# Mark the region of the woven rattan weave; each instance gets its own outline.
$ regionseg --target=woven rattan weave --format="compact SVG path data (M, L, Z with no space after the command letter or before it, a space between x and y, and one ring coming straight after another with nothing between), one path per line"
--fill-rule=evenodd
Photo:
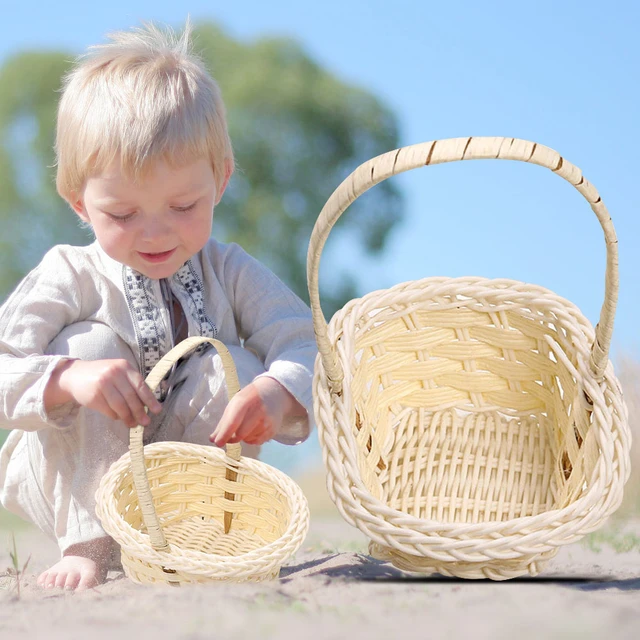
M176 442L158 442L143 447L143 428L139 426L131 430L130 452L113 464L102 480L96 494L97 512L105 530L121 547L122 564L126 574L135 582L180 584L213 580L260 580L277 577L282 564L294 554L305 538L310 520L306 499L297 484L285 474L267 464L240 456L241 444L228 444L225 452L210 446ZM156 365L147 378L147 383L153 391L179 359L207 342L214 345L224 364L229 400L240 388L232 357L221 342L207 338L188 338L175 347Z
M506 579L528 573L535 576L559 548L595 529L618 507L629 471L629 434L625 404L608 357L618 290L617 242L611 219L595 188L582 176L581 171L548 147L513 138L459 138L414 145L385 154L360 165L329 198L313 230L308 255L308 284L319 350L314 379L315 414L326 468L329 493L345 519L369 536L371 554L404 570L472 578ZM604 229L607 251L605 300L596 331L575 305L542 287L504 279L434 277L405 283L352 300L326 324L320 307L318 276L321 252L333 225L352 202L370 187L400 172L427 165L470 159L510 159L542 165L567 180L586 198Z

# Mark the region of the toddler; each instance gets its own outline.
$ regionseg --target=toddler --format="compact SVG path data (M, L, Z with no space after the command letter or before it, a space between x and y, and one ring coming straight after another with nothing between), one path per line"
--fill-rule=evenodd
M110 465L128 450L129 428L144 425L144 441L175 440L214 445L242 442L243 455L257 457L260 445L270 439L293 445L308 437L312 418L311 377L316 351L310 311L279 279L235 244L224 244L210 237L214 207L222 197L234 167L224 108L216 83L189 49L189 24L180 38L151 26L112 35L107 44L90 48L66 77L58 111L56 141L58 191L96 238L89 247L55 246L0 307L0 427L12 430L0 454L0 500L5 508L33 522L60 545L61 560L38 577L39 586L85 589L103 581L116 556L115 543L106 535L95 515L95 489ZM214 349L195 352L154 395L143 380L160 358L187 336L215 337L230 347L243 389L228 403L221 361Z

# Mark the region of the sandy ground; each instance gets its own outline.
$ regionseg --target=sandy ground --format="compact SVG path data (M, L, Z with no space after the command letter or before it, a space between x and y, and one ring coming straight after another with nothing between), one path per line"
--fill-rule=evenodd
M284 567L279 580L256 584L213 583L184 588L136 586L120 574L111 574L107 583L85 594L39 590L35 585L36 574L57 559L57 548L35 530L24 528L15 534L21 558L32 555L19 600L8 577L0 580L0 638L10 640L41 638L57 640L85 637L97 640L123 637L141 640L164 638L196 639L301 638L360 638L373 640L394 638L555 639L640 639L640 552L617 553L605 544L597 552L580 543L563 549L540 577L503 582L467 581L435 577L414 578L366 556L366 541L362 534L340 520L315 518L306 541L296 556ZM0 530L0 572L9 565L10 533ZM640 522L628 524L627 529L640 535Z

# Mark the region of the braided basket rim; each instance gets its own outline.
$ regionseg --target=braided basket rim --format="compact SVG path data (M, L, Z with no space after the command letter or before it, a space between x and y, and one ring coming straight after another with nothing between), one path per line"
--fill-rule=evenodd
M592 480L596 472L613 464L614 447L600 447L600 455L589 482L587 493L563 507L528 516L520 516L506 520L474 523L458 523L419 518L391 507L373 496L364 484L355 459L347 469L343 461L358 449L353 435L337 417L329 428L324 424L318 407L321 393L328 395L330 407L335 407L334 393L330 390L322 359L318 354L314 371L314 387L316 420L331 497L336 504L340 501L357 517L393 536L406 535L414 538L412 544L428 543L431 548L438 548L433 543L439 541L450 548L452 539L463 548L473 548L476 544L486 550L486 541L482 536L460 541L459 536L483 534L493 537L498 532L505 542L509 540L522 543L529 535L540 541L540 531L536 526L563 520L547 537L555 539L563 528L571 529L571 536L582 535L574 530L582 523L587 534L592 519L599 521L618 507L606 504L615 487L613 482L605 493ZM505 293L505 309L525 308L519 299L512 297L515 291L522 299L531 298L557 314L559 326L563 326L563 315L568 314L580 327L580 332L571 331L571 338L577 338L578 344L573 344L581 374L592 377L588 365L590 349L595 333L592 325L575 304L542 286L510 279L469 276L457 277L435 276L399 283L387 288L376 290L351 300L335 313L328 324L327 337L334 347L338 360L344 363L344 351L336 346L340 341L339 335L345 332L345 326L363 315L361 307L378 305L380 301L404 291L408 298L413 291L418 291L422 300L432 295L456 292L463 296L464 287L484 287L487 293L495 295L501 291ZM624 484L629 476L628 446L630 435L626 418L627 412L619 384L609 360L602 379L610 391L619 398L622 418L617 432L625 449L617 467ZM343 460L339 462L340 474L335 473L328 459L330 455L325 440L335 442ZM344 366L342 402L351 402L349 367ZM595 406L604 399L604 393L595 385L592 398ZM378 509L375 514L363 504L363 499ZM336 486L343 490L337 496L334 492ZM601 429L597 442L603 445ZM592 498L596 492L599 500L594 503Z
M560 310L565 310L577 320L585 330L585 337L592 341L595 334L592 323L586 318L578 306L569 300L557 294L552 290L542 285L526 283L518 280L505 278L491 278L480 276L459 276L455 277L441 276L430 276L404 281L393 285L387 288L382 288L371 291L358 298L352 298L340 309L335 312L330 321L332 342L335 342L336 324L338 320L350 315L355 306L376 301L389 295L404 291L417 291L423 296L430 292L443 294L448 289L469 286L485 286L488 291L494 294L498 291L512 292L516 291L522 295L540 300L540 296L550 302ZM512 298L505 298L505 307L512 308L515 303Z

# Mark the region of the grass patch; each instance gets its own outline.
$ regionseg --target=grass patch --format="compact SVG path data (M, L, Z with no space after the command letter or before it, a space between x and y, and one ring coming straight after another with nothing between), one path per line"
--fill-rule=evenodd
M632 532L625 532L615 529L594 532L588 535L581 541L582 545L597 553L601 552L604 546L612 548L617 553L625 553L633 551L640 551L640 536Z
M0 531L4 531L21 530L29 527L30 525L24 520L0 507Z

